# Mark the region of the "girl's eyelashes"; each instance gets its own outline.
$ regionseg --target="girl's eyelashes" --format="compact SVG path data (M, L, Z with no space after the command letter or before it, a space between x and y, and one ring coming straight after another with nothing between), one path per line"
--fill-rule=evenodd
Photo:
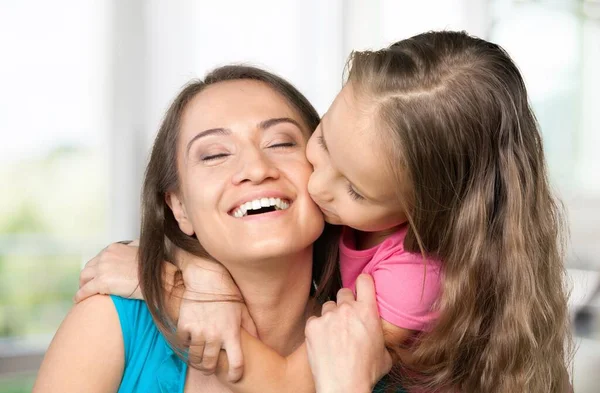
M354 190L354 189L350 183L348 183L348 185L347 189L348 193L353 200L360 200L364 199L364 197Z
M317 141L320 146L326 151L328 151L327 147L324 140L322 133L321 135L317 136Z

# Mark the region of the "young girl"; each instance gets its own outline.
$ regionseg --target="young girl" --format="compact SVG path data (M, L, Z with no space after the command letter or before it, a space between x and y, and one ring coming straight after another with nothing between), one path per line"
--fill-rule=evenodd
M412 37L379 51L353 52L347 82L307 145L307 156L315 169L307 188L328 222L344 226L340 242L340 268L343 286L352 289L360 272L372 274L387 344L401 368L402 385L433 391L452 389L467 392L565 392L569 387L566 369L570 345L563 265L563 224L560 206L552 196L548 182L540 133L519 71L505 51L497 45L457 32L431 32ZM258 340L242 333L242 346L247 363L262 361L260 368L247 369L241 381L230 385L235 392L287 391L291 385L298 391L313 391L304 345L286 360L253 342ZM242 219L256 207L243 205L236 214ZM184 306L199 309L205 306L197 303ZM83 284L95 276L89 270ZM202 319L185 323L201 325Z

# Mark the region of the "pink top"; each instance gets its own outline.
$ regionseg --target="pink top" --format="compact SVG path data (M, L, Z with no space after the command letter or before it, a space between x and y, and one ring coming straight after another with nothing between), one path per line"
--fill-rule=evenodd
M409 226L405 225L377 246L364 250L356 250L354 232L351 228L345 227L340 242L340 266L343 286L355 290L355 281L361 273L368 273L374 278L378 307L381 318L392 324L405 329L421 331L428 331L438 314L432 309L440 294L441 279L440 274L440 261L424 258L421 254L404 251L403 242Z

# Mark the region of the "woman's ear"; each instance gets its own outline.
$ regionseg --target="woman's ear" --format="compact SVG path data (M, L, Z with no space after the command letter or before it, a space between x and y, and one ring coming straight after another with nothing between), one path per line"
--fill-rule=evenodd
M184 203L177 194L172 192L168 192L165 196L165 200L168 205L172 211L175 218L176 219L181 230L183 232L189 236L193 236L194 232L192 224L188 217Z

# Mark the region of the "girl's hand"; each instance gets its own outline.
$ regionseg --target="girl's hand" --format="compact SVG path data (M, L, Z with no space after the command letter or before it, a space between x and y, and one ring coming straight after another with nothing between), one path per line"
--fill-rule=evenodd
M111 294L127 298L142 299L138 278L138 267L137 252L138 254L137 240L127 245L120 243L113 243L103 250L94 258L88 262L80 273L79 288L74 298L76 304L95 294Z
M312 317L307 323L305 330L308 356L315 382L316 390L320 393L343 392L371 392L378 380L390 371L392 364L392 359L385 347L381 321L378 314L373 279L367 275L360 275L356 282L357 300L349 289L341 289L337 296L337 304L331 301L324 304L321 317Z
M194 367L209 375L215 372L217 361L222 348L226 351L229 365L228 378L231 382L235 382L241 378L243 373L243 357L241 347L240 336L242 327L251 335L257 336L256 328L253 321L248 312L238 288L227 270L221 264L203 259L188 254L184 257L186 261L182 266L182 272L185 290L181 304L177 328L178 336L184 343L189 344L189 360Z

